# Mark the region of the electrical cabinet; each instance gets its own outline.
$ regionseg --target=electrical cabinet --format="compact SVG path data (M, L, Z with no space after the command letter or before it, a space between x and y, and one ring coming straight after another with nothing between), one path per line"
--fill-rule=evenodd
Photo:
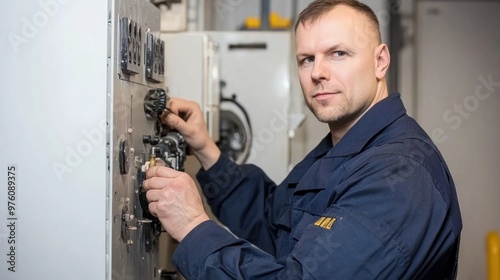
M21 3L13 2L3 6L0 13L3 22L0 27L2 72L0 76L0 120L1 137L0 178L0 279L163 279L176 277L162 270L158 260L158 237L163 231L160 224L147 210L142 183L147 166L163 164L182 171L185 154L185 143L179 134L164 127L158 120L169 98L164 78L164 41L160 39L160 10L146 0L33 1L28 0Z

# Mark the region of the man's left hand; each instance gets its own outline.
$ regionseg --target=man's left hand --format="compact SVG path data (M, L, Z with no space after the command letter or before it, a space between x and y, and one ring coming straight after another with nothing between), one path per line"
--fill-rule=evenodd
M147 179L144 181L143 188L147 191L146 196L149 202L149 209L151 213L158 218L167 232L175 239L180 242L190 231L203 222L209 220L209 218L204 209L198 189L194 181L187 173L178 171L171 168L160 166L156 166L149 169L146 174Z

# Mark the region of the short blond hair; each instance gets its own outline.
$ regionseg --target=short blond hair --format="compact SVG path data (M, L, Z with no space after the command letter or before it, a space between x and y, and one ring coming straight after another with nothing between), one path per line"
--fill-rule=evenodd
M368 18L372 25L376 33L376 37L379 43L381 42L380 25L376 15L370 7L365 4L355 0L315 0L308 5L299 15L297 22L295 24L295 29L296 31L300 23L304 25L307 22L313 22L315 21L338 5L344 5L350 7L363 14Z

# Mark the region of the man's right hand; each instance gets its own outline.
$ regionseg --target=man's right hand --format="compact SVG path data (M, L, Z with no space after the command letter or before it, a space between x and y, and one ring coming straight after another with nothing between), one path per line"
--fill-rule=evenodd
M210 137L199 105L194 102L178 98L170 97L168 108L172 111L162 117L162 122L183 135L192 152L198 159L205 170L211 167L218 159L221 153L215 142Z

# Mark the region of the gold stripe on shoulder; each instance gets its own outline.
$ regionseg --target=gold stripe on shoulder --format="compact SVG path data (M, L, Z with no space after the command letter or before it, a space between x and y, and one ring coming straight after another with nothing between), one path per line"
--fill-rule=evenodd
M320 227L325 228L326 228L326 225L333 219L329 217L328 217L326 218L325 219L321 224Z
M314 224L315 226L319 226L319 227L327 229L331 229L333 225L336 220L336 218L326 217L320 217Z
M332 218L329 222L325 227L327 229L331 229L333 225L336 220L336 218Z
M320 226L323 221L324 221L325 217L322 217L318 219L314 224L316 226Z

